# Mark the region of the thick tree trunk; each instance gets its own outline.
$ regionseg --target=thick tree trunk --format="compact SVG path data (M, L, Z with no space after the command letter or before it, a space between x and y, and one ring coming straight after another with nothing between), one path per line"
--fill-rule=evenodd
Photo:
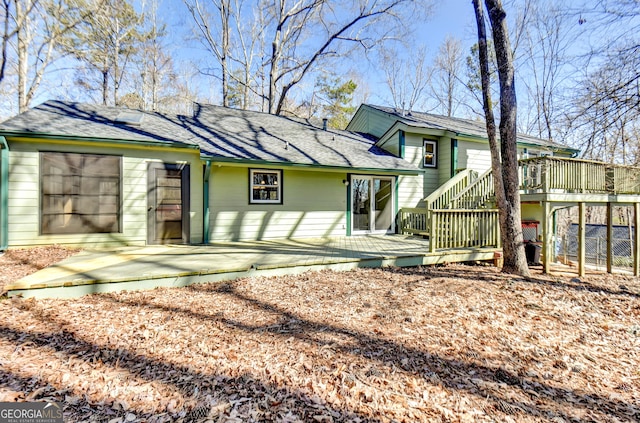
M487 41L483 10L480 0L473 0L478 30L479 50L479 57L482 85L484 110L491 154L496 200L500 213L500 224L504 258L503 272L529 276L524 248L521 221L517 151L516 124L517 107L514 82L514 72L504 12L500 0L484 0L489 12L498 67L500 83L500 143L498 144L494 117L491 104Z
M502 6L501 0L485 0L491 24L500 84L500 129L502 174L505 196L505 208L501 210L501 223L504 257L503 272L529 276L522 234L517 151L517 134L516 129L517 105L515 88L513 60L506 23L506 14Z

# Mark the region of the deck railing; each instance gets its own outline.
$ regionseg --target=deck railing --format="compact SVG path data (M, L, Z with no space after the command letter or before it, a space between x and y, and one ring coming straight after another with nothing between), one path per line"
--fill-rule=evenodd
M450 208L457 209L472 209L485 208L495 196L493 176L491 169L489 169L452 199Z
M427 197L424 200L427 209L441 209L450 208L451 200L475 181L478 177L478 172L470 169L465 169L457 174L442 185Z
M500 248L499 216L497 209L472 210L463 210L450 209L446 210L431 210L431 222L430 251L434 252L441 249L492 247Z
M429 236L431 252L441 249L473 247L500 247L498 210L491 208L494 195L493 176L490 170L478 178L471 170L457 175L425 199L425 208L404 208L400 210L399 225L401 233ZM640 195L640 168L607 164L600 162L567 158L547 157L520 160L520 191L525 194L536 193L556 193L633 194Z
M430 227L429 214L427 208L402 208L399 213L400 233L427 236L429 235Z
M520 161L520 188L526 193L538 192L543 193L561 192L574 193L599 193L622 194L640 194L640 168L609 164L601 162L566 158L546 157L526 159Z

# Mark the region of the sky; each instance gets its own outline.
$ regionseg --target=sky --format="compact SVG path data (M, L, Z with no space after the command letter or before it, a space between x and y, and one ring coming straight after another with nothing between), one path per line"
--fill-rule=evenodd
M434 6L432 15L425 21L407 23L415 26L416 43L427 45L429 58L428 63L437 52L440 45L447 35L452 35L461 40L463 44L463 50L468 51L470 47L475 41L475 19L471 0L443 0L433 2ZM200 62L209 54L197 43L190 43L185 47L184 37L193 33L192 19L182 0L161 0L160 15L162 19L166 19L170 28L170 46L176 49L175 53L177 57L186 61ZM367 67L363 77L367 86L368 96L367 101L385 105L392 104L382 72L374 67ZM342 67L345 78L350 75L349 65L352 69L357 68L358 72L362 72L362 66L344 64ZM209 95L212 101L216 101L219 94L219 87L215 87ZM208 89L206 79L199 84L204 94ZM313 84L313 80L306 80L301 84Z
M191 85L197 88L201 101L208 101L216 104L220 102L220 85L214 78L197 73L203 61L212 55L193 39L194 34L192 18L182 0L159 0L159 19L167 22L168 28L167 45L174 59L174 64L179 65L182 69L193 73ZM450 34L461 41L464 52L468 52L470 47L476 40L475 19L471 0L414 0L433 3L432 15L423 20L406 21L414 31L414 45L427 45L427 63L431 63L443 40ZM384 105L393 105L383 72L376 63L364 65L363 60L355 59L336 65L337 73L347 79L356 71L359 75L362 93L356 92L353 100L356 105L363 101ZM73 73L69 71L70 65L64 61L52 66L52 73L47 83L43 85L34 100L32 106L52 98L58 98L74 101L91 101L74 83ZM312 89L316 78L311 74L300 85L298 96ZM139 11L148 0L133 0ZM9 116L0 109L0 118ZM507 1L505 6L508 12L512 9ZM97 97L92 101L100 101ZM14 108L16 100L12 100Z

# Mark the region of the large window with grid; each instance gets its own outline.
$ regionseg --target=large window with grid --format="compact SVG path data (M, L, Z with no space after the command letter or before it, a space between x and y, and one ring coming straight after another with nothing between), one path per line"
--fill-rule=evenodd
M51 152L40 152L41 167L41 234L120 233L121 217L121 178L122 158L118 156Z

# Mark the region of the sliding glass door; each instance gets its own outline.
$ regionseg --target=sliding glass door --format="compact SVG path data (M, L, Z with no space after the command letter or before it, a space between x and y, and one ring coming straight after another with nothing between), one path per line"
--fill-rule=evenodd
M352 213L352 233L357 234L394 232L394 184L393 178L389 178L372 176L352 176L350 185L351 189Z

